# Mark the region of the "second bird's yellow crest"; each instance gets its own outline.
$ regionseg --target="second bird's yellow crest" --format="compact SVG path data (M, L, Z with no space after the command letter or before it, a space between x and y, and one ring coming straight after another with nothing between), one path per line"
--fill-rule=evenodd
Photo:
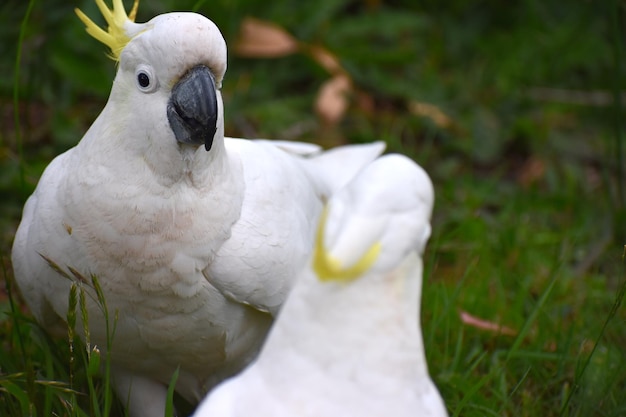
M131 39L124 29L124 25L129 21L134 23L138 7L139 0L135 0L132 9L127 16L122 0L113 0L113 6L110 10L103 0L95 0L98 7L106 21L108 27L106 31L93 22L90 18L77 8L75 10L78 17L86 26L86 30L90 35L110 48L111 52L110 57L118 62L121 52Z
M321 215L318 226L313 256L312 266L320 281L331 281L348 282L357 278L369 269L376 260L380 252L381 246L380 241L373 244L357 262L352 266L347 268L343 268L340 261L329 254L324 246L324 231L328 209L325 207Z

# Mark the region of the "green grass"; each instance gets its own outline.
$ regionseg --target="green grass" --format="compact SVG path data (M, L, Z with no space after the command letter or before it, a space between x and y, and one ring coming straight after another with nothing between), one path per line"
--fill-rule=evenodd
M208 2L163 0L141 3L138 21L172 10L196 9L218 23L230 46L229 67L223 89L227 135L316 141L326 146L383 139L391 151L402 152L416 159L432 176L437 194L431 241L427 249L422 312L429 368L452 416L626 416L626 314L621 304L625 292L626 193L623 104L624 70L624 10L620 0L601 2L518 1L513 3L449 1L444 9L435 1L354 2L341 0L256 2L249 0ZM70 334L53 340L30 316L13 283L9 251L22 206L49 160L77 142L105 103L115 69L102 47L87 36L72 10L75 6L96 17L96 6L87 0L72 3L56 0L26 2L10 0L0 6L0 70L14 78L0 78L0 243L4 291L0 291L0 416L121 416L125 413L110 391L108 377L95 374L95 362L108 360ZM356 86L347 113L336 127L322 124L312 109L318 90L330 75L306 53L271 59L237 57L233 47L243 17L252 16L276 23L304 43L323 46L336 55ZM472 327L460 320L460 311L516 330L514 336ZM411 111L413 102L430 104L451 122L441 125L432 115ZM81 289L76 286L74 314L81 315Z

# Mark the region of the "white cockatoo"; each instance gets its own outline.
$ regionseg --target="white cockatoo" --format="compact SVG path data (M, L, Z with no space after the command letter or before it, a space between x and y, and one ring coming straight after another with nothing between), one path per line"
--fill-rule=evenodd
M295 277L312 251L317 219L327 198L384 151L384 143L341 147L304 158L298 153L311 153L310 146L288 143L225 138L220 87L227 66L226 44L216 24L196 13L166 13L143 24L134 23L137 2L128 16L121 0L114 0L111 11L102 0L96 1L108 24L106 32L77 10L91 35L109 46L118 68L107 104L78 145L51 161L24 208L22 220L15 237L12 254L15 277L26 301L38 321L53 333L65 332L70 281L58 271L59 267L85 287L80 277L96 276L104 294L114 335L110 351L113 383L120 399L128 404L131 416L163 416L168 384L179 368L176 390L191 403L200 401L212 386L243 368L256 354ZM87 297L90 343L103 351L107 346L104 314L93 299L93 288L86 288L92 297Z
M422 280L422 253L432 230L429 223L434 197L433 186L427 174L409 158L398 155L388 155L375 160L350 183L331 198L319 223L314 252L301 272L279 314L256 361L238 375L218 385L198 407L194 417L246 417L254 415L269 417L446 417L447 412L439 392L430 378L425 357L419 317Z

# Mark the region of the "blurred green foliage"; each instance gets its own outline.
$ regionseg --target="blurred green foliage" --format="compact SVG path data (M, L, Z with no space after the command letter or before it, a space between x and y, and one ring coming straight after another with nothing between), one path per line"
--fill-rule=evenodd
M620 0L563 2L556 0L480 1L340 0L258 2L251 0L142 0L137 20L145 21L157 14L177 10L197 10L217 23L231 48L223 89L227 135L304 140L330 145L385 139L390 150L408 154L425 167L435 182L437 197L424 292L425 338L431 369L451 412L467 416L501 415L514 416L616 416L626 414L626 323L619 290L626 276L620 259L626 239L626 195L623 94L624 78L624 2ZM51 158L76 144L106 102L116 68L102 45L87 35L72 9L77 6L95 19L99 14L93 1L35 0L21 46L17 41L28 1L4 0L0 7L0 127L0 224L2 253L7 254L22 204ZM301 42L325 47L337 57L356 87L348 111L338 126L324 125L313 111L316 95L330 75L311 57L300 53L278 58L253 59L235 55L233 46L247 15L278 24ZM461 309L527 332L517 340L466 327L458 320ZM16 135L12 97L18 86L21 138ZM448 119L445 124L428 112L416 111L412 103L426 104ZM12 78L18 48L23 49L17 80Z

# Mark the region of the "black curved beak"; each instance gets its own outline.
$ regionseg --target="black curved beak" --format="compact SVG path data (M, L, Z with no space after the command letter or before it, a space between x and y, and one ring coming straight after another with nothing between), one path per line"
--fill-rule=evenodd
M199 65L188 71L173 88L167 107L167 115L170 126L178 142L187 144L198 145L204 144L207 151L211 148L217 128L218 111L215 80L209 68L203 65Z

